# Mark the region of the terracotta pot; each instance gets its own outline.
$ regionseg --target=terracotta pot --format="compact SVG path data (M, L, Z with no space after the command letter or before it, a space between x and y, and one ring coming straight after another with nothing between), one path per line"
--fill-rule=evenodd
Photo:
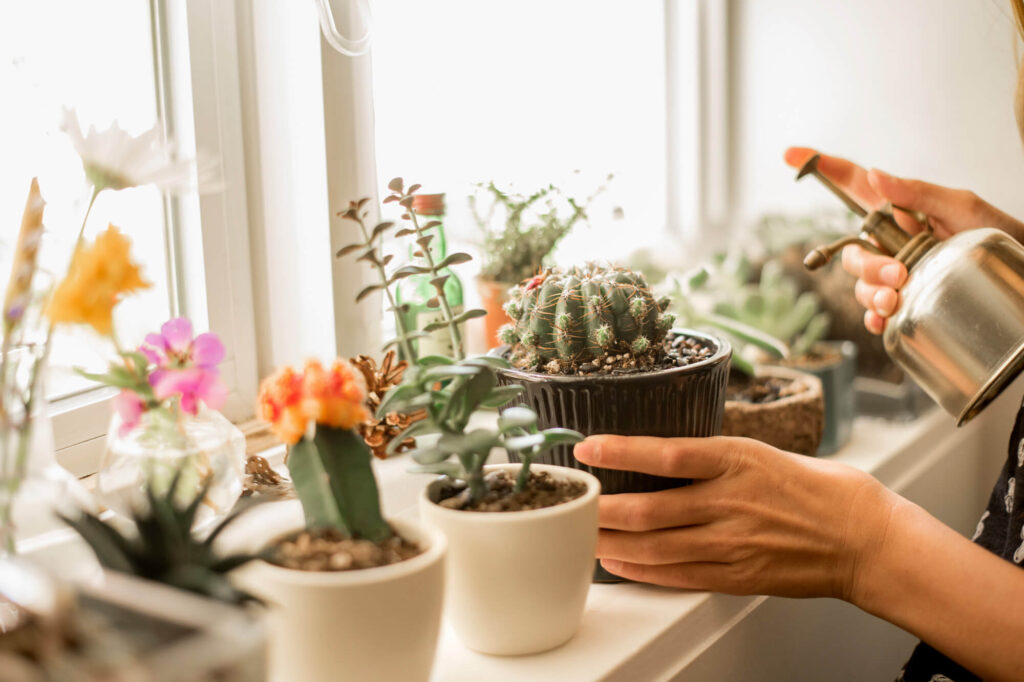
M235 573L239 586L264 600L270 606L270 679L320 681L404 680L425 682L430 679L439 634L444 587L446 540L438 530L408 521L388 519L398 533L425 548L423 553L400 563L368 569L332 572L303 571L281 567L264 561L253 561ZM270 537L283 537L304 527L301 505L295 500L271 505L273 514L250 514L246 524L232 529L233 535L249 528L243 549L254 551ZM236 541L229 539L226 544L236 548Z
M817 344L835 353L836 358L830 362L804 364L798 359L791 364L783 365L814 375L821 381L825 412L823 437L816 454L821 455L833 454L849 441L856 412L856 394L854 388L857 359L857 347L852 341L824 341Z
M591 581L597 538L598 501L601 485L591 474L562 467L531 465L532 471L545 471L555 478L584 481L588 490L580 497L559 505L534 510L507 512L481 512L447 509L436 504L444 478L427 486L420 498L420 514L425 523L439 528L447 538L449 548L446 614L465 647L491 655L527 655L555 648L572 638L579 627ZM486 471L505 470L515 477L521 464L503 464L486 466Z
M501 345L498 335L499 328L510 321L503 307L508 299L508 292L515 284L501 282L477 276L476 281L483 308L487 313L483 320L485 339L485 348L489 349Z
M769 376L787 379L795 384L796 394L770 402L758 403L726 400L722 426L722 435L746 437L762 441L780 449L806 455L815 455L822 440L824 425L824 402L821 381L813 375L787 368L766 366L758 369L757 376Z

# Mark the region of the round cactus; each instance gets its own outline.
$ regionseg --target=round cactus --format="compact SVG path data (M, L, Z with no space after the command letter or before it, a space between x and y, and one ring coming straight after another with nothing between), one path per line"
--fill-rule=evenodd
M675 318L665 311L669 304L668 299L656 300L642 275L623 268L605 268L589 264L584 268L550 269L512 288L505 310L513 321L500 330L501 341L516 346L525 359L524 364L533 365L555 360L564 364L585 363L611 353L627 353L640 357L657 349Z

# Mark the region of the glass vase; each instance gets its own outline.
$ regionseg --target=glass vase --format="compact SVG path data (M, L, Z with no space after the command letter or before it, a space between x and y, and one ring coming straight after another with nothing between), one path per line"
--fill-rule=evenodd
M48 405L43 392L42 370L36 370L35 364L40 361L41 349L25 346L9 350L4 364L8 379L1 387L6 418L0 432L0 557L36 550L46 545L62 541L70 531L57 514L72 515L83 509L95 511L95 501L78 479L57 462ZM25 397L32 394L30 417L25 419ZM35 386L30 387L32 374L37 376Z
M102 503L119 515L130 516L131 512L145 504L146 485L151 485L158 496L165 494L169 489L175 476L179 477L175 495L178 505L185 505L206 486L206 494L197 516L195 529L200 531L221 519L230 511L242 493L245 455L245 439L241 431L217 411L202 407L196 415L180 414L176 420L163 411L155 410L143 413L139 425L122 433L122 420L116 412L111 419L103 462L97 477L97 495Z

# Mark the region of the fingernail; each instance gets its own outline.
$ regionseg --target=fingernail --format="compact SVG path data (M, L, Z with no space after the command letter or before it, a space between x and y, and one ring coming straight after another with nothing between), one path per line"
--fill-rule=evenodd
M903 276L903 269L901 265L897 263L891 263L882 267L879 272L879 276L883 283L895 288L902 284Z
M619 560L607 559L601 559L601 566L610 572L615 573L619 571L623 567L623 562Z
M590 463L595 463L600 457L600 446L598 442L587 439L575 445L573 452L576 459Z

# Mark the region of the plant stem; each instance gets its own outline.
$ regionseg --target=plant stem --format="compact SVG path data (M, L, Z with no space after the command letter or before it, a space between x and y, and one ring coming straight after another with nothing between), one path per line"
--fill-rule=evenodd
M522 464L518 474L514 489L515 492L520 492L526 489L530 476L530 466L532 457L523 453L520 454Z
M410 365L414 364L417 357L408 336L408 331L388 282L386 271L380 261L375 258L373 260L374 266L377 271L385 293L391 306L395 319L399 342L406 357L410 360ZM364 238L367 248L373 248L370 235L362 218L356 216L357 220Z
M463 351L461 335L457 324L454 320L454 315L443 289L445 285L435 286L438 293L437 297L450 332L453 348L453 355L455 360L462 360L466 358ZM428 266L435 278L442 276L437 267L428 244L421 249ZM418 237L422 238L424 235L416 217L416 214L410 202L407 211L414 229Z
M467 473L466 482L468 486L470 495L470 501L475 502L483 498L487 492L487 487L482 469L488 453L470 453L469 457L475 466L468 467L464 467Z

